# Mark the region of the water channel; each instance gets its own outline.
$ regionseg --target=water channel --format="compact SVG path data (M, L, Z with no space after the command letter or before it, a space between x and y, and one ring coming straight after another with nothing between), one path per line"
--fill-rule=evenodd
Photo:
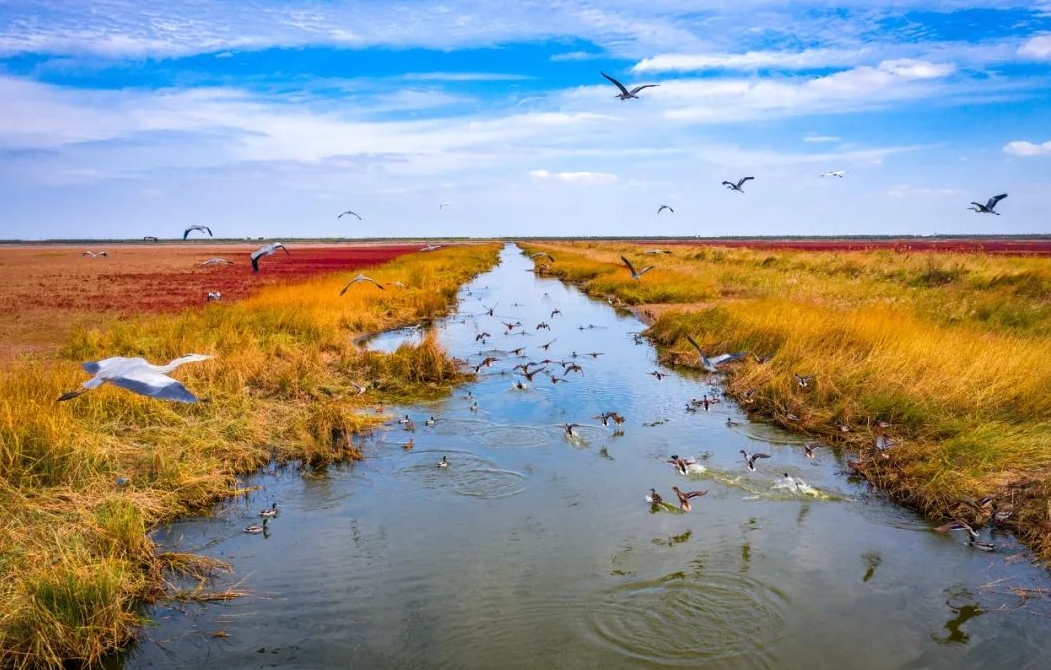
M259 668L770 668L935 669L1044 668L1051 648L1051 606L1039 595L1051 582L1013 537L997 534L993 554L970 549L963 533L945 534L846 475L841 459L826 449L807 460L799 436L750 420L728 400L687 412L690 398L720 397L717 378L659 368L648 342L635 343L642 323L553 280L538 279L517 247L506 247L500 265L463 288L458 313L434 325L448 351L475 364L492 355L499 359L442 402L386 410L415 419L415 433L394 422L365 441L366 461L307 476L289 469L272 469L245 482L260 489L206 517L177 522L156 534L162 546L232 561L236 573L220 578L214 588L235 586L252 594L226 603L161 605L150 612L156 622L122 663L127 667ZM543 372L529 382L511 372L514 364L545 358L577 362L584 370L554 384ZM644 500L651 487L674 504L673 487L709 491L686 512L653 508ZM281 509L265 536L242 533L272 501ZM700 470L685 476L665 461L673 454L697 458ZM376 338L367 346L387 348L417 334L410 330ZM610 410L622 414L626 422L604 428L593 416ZM738 451L771 453L750 473ZM585 424L567 437L561 423ZM523 324L507 334L502 322ZM561 378L561 364L547 365Z

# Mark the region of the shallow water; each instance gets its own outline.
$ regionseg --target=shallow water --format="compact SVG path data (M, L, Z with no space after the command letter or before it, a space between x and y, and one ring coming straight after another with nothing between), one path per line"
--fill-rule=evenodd
M501 359L443 402L388 410L414 417L414 434L394 423L365 441L366 462L308 475L274 469L251 479L260 491L208 518L184 520L157 533L164 546L229 559L237 571L214 584L248 589L253 595L224 604L163 606L151 611L157 623L124 661L127 667L182 667L551 668L694 667L725 668L1043 668L1050 648L1051 607L1041 598L1022 600L1011 588L1051 589L1051 579L1011 537L996 536L996 553L972 551L963 536L935 534L925 522L844 476L842 463L827 449L806 460L799 436L751 422L727 400L697 412L684 411L690 398L718 396L718 378L673 372L662 380L647 374L658 368L651 346L634 344L641 323L554 281L534 278L529 260L508 246L499 267L463 288L459 313L435 326L451 354L477 363L490 354ZM519 346L527 357L574 360L585 369L554 385L542 373L520 390L510 367L525 360L506 353ZM688 511L653 511L644 499L651 487L674 503L673 487L708 490ZM241 533L272 500L281 508L266 537ZM696 457L704 471L683 477L664 461L672 454ZM590 417L612 409L627 417L619 435ZM394 331L367 344L387 351L415 333ZM739 449L771 453L752 473L744 467ZM560 423L587 424L567 438ZM502 322L524 324L507 336ZM786 485L785 473L808 486Z

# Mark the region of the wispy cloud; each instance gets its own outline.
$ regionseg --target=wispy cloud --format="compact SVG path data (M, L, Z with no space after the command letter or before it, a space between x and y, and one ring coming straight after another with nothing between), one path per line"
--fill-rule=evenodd
M572 52L567 52L554 54L548 58L549 60L554 62L577 61L593 60L604 57L604 54L597 52L574 51Z
M951 188L917 187L906 185L899 185L888 189L887 194L893 197L901 198L932 197L938 198L943 197L959 197L965 195L965 192L959 189Z
M400 76L404 79L410 81L460 82L486 82L509 81L521 81L533 79L534 77L520 74L488 72L411 72Z
M816 134L807 134L802 138L804 142L813 143L833 143L840 142L841 138L837 136L822 135Z
M1006 144L1002 149L1005 154L1028 157L1037 156L1051 156L1051 140L1040 144L1027 141L1013 141Z
M848 66L863 62L865 58L865 50L812 49L797 52L777 51L750 51L743 53L679 54L664 54L641 60L632 67L632 71L637 73L682 72L723 69L728 70L750 70L764 68L774 68L780 70L798 70Z
M612 173L584 171L570 172L553 172L543 169L529 171L529 175L538 179L554 179L569 182L592 185L609 184L618 181L618 176Z

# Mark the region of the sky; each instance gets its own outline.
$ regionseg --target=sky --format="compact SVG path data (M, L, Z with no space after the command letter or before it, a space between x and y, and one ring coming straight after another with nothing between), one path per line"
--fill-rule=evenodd
M980 234L1051 233L1051 0L838 0L503 0L91 0L0 0L0 239L180 237L188 224L209 225L217 237L381 237L436 236ZM623 101L601 71L629 85L659 84ZM969 204L1002 193L997 216L968 211ZM721 185L753 175L740 194ZM349 208L363 218L336 217ZM843 178L819 175L845 169Z

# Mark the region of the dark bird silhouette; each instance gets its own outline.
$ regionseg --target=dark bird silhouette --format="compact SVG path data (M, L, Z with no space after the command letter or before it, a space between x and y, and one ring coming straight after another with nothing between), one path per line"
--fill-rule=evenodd
M604 72L601 72L602 76L614 84L618 88L620 92L616 97L622 100L634 99L638 99L637 93L646 88L659 86L659 84L649 84L637 86L633 88L629 91L622 83L610 76Z
M1006 193L991 197L984 206L977 202L971 202L972 207L966 208L979 213L984 213L1000 215L1000 213L993 210L999 201L1007 197Z
M281 242L275 242L261 247L251 254L250 256L253 269L253 272L258 272L259 268L258 262L261 257L266 256L273 255L277 249L281 249L285 251L286 255L291 255Z
M674 214L674 209L667 205L663 205L663 204L658 208L657 212L658 216L663 210L667 209L670 212Z
M360 222L361 218L358 214L351 210L346 210L337 216L337 219L341 218L345 215L349 214L359 219Z
M188 238L189 233L195 231L203 232L207 232L208 236L213 237L212 232L208 226L200 225L192 225L184 230L184 240Z
M722 184L726 186L731 190L743 193L743 184L749 180L753 180L754 177L749 176L747 177L743 177L735 183L727 181L723 181Z

